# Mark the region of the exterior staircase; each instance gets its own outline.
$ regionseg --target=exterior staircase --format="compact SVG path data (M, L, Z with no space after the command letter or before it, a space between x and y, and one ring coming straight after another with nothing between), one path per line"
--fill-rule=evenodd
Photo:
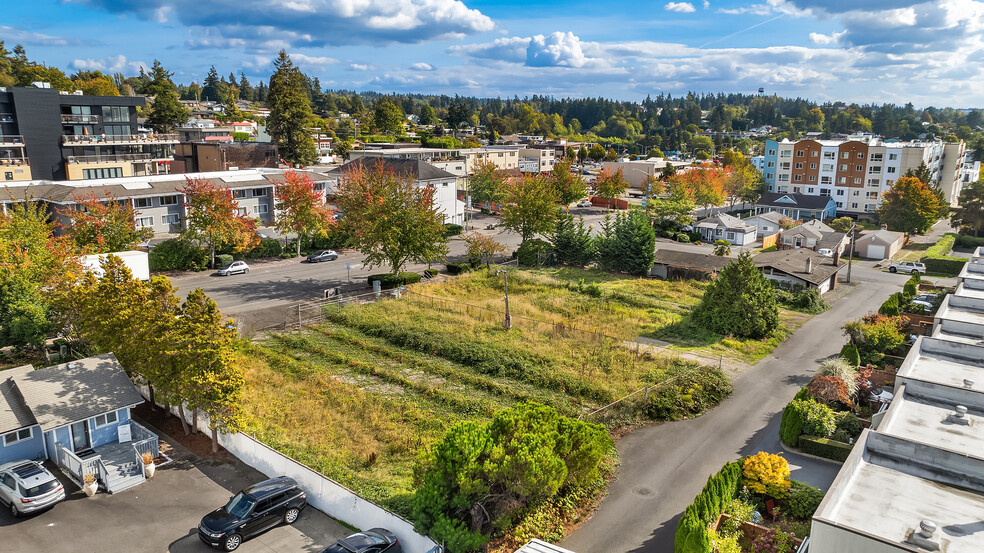
M142 465L138 465L134 460L126 461L115 463L104 459L104 463L107 471L107 482L105 482L107 492L111 494L120 492L140 484L146 481L143 471Z

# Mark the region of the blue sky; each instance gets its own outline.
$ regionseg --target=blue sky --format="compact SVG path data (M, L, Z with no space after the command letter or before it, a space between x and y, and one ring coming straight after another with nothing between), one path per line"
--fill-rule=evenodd
M630 0L603 1L489 0L35 0L5 4L0 40L26 46L30 57L71 71L88 68L130 74L158 59L182 82L200 81L213 63L221 74L245 72L254 84L269 77L272 59L282 47L309 75L318 76L325 87L366 90L501 96L540 94L577 97L602 96L635 101L660 92L755 92L761 86L769 93L826 101L887 102L959 107L984 106L984 1L840 0L784 0L659 2Z

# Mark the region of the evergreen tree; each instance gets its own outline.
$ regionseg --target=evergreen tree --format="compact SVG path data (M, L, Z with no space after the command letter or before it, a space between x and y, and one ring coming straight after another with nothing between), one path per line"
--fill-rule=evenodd
M961 233L979 236L984 227L984 181L976 181L963 187L960 193L959 206L951 218L951 225L959 229Z
M305 77L291 61L285 50L281 50L278 58L274 63L275 71L270 80L268 103L270 114L267 123L269 132L274 141L278 143L281 157L288 163L306 165L316 162L317 152L313 141L307 128L313 115L308 97L305 91Z
M619 212L615 218L607 217L602 225L602 233L596 238L595 243L598 252L599 266L606 271L621 272L641 276L647 275L652 268L655 256L655 233L648 217L643 211Z
M201 94L201 100L206 101L219 102L221 98L220 88L222 84L216 69L213 64L210 69L203 83Z
M716 280L709 285L701 300L692 312L691 321L694 325L708 329L722 335L758 339L771 335L779 326L779 314L774 289L758 267L756 267L750 253L746 251L741 253L738 258L722 269Z
M576 222L571 214L564 214L559 217L551 240L556 258L558 262L578 267L589 265L593 260L595 252L594 242L589 229L584 225L583 216Z
M244 73L241 73L240 77L239 86L239 100L249 101L253 100L254 93L253 89Z
M146 88L146 93L155 97L150 114L147 119L147 126L158 132L169 132L186 122L190 116L190 111L179 102L176 88L171 79L172 73L165 70L159 61L155 60L151 69L149 82Z

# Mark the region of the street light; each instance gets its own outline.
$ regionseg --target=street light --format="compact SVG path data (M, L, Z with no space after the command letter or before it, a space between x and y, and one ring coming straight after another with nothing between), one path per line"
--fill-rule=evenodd
M852 225L848 232L850 233L851 237L851 250L848 265L848 270L846 282L849 283L851 282L851 273L853 257L855 252L855 235L854 230L856 226L856 220Z

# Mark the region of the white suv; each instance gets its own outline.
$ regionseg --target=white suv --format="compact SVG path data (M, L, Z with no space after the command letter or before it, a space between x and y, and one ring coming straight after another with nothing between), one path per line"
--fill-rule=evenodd
M906 261L902 261L900 262L892 262L888 268L889 272L896 273L896 272L907 273L917 272L921 274L926 274L926 268L923 263Z
M9 506L11 514L16 517L22 514L35 512L49 507L65 499L66 495L62 483L40 464L34 461L23 460L0 465L0 502Z

